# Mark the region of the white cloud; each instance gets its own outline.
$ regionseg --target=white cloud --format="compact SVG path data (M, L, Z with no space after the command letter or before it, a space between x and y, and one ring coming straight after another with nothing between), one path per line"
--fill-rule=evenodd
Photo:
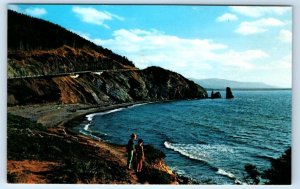
M222 61L225 66L236 67L240 68L249 69L255 68L256 65L253 62L256 60L268 57L269 55L265 52L261 50L255 50L237 51L229 50L231 51L225 52L226 53L216 55L216 58L220 61Z
M143 68L154 65L164 67L164 68L177 70L180 68L191 66L197 66L205 68L209 68L211 67L204 62L213 58L214 54L212 52L217 50L226 49L226 45L215 43L209 40L191 39L186 39L164 34L156 30L147 31L138 29L128 30L123 29L114 31L114 38L106 40L96 39L94 42L107 48L113 49L116 52L126 56L133 61L138 67Z
M260 69L265 70L279 70L283 71L284 69L291 70L292 66L292 54L288 54L290 55L286 55L281 58L277 60L268 62L260 66Z
M97 44L110 49L117 53L127 57L134 62L136 66L142 69L151 66L159 66L182 74L186 77L193 78L200 78L223 74L221 72L227 73L229 72L240 73L242 69L245 72L256 68L257 61L262 60L270 55L265 52L258 49L242 51L237 51L230 49L226 45L218 43L208 39L188 39L166 34L156 30L149 30L131 29L133 30L120 29L113 32L113 38L104 40L102 39L91 39L91 40ZM84 34L84 37L88 36L88 40L90 35ZM227 77L231 75L228 73ZM80 36L80 32L77 32Z
M275 63L277 68L284 69L286 69L291 70L292 66L292 56L291 54L286 56L285 56L281 59L276 62Z
M29 7L31 8L27 8L23 11L27 14L35 17L40 17L48 13L47 12L44 8Z
M271 27L276 27L285 25L285 23L277 19L273 18L263 18L265 19L260 19L255 21L251 21L247 22L248 21L242 22L241 22L239 26L235 31L237 33L239 33L243 35L248 35L253 34L266 32Z
M220 22L229 21L233 21L238 20L238 17L235 15L230 13L226 13L222 15L217 18L217 21Z
M91 24L93 24L105 27L105 28L109 28L109 26L103 23L108 20L113 20L114 18L120 20L124 20L124 18L117 15L112 14L106 11L99 11L94 8L87 7L87 8L76 6L75 5L72 9L73 12L84 22Z
M291 53L287 55L284 55L281 59L270 61L268 61L257 68L259 70L265 75L264 80L266 82L275 86L284 87L292 87L292 55Z
M261 17L267 15L282 15L287 12L291 10L291 7L277 6L278 7L270 6L231 6L230 9L232 12L240 14L246 16L256 18Z
M290 43L292 40L292 32L288 30L283 29L279 31L279 34L278 39L283 42Z

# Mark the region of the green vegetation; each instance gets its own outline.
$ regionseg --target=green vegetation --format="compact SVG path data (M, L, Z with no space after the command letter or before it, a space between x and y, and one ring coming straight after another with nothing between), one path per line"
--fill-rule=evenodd
M268 181L264 184L281 185L287 185L291 184L291 146L290 148L286 150L282 156L276 159L272 159L271 161L271 165L272 165L270 169L260 172L254 165L249 164L245 165L245 171L247 172L247 176L245 177L245 181L249 184L257 184L262 183L261 178L266 179Z

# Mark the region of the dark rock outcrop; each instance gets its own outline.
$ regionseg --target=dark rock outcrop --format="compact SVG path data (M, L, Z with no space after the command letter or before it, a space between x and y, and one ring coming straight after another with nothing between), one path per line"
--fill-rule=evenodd
M230 87L227 87L226 90L226 99L231 99L235 97L233 95Z
M221 98L221 94L218 90L217 92L212 91L211 94L211 99L216 99Z
M73 78L68 76L33 78L13 79L8 79L8 105L15 105L53 102L58 103L78 103L107 104L141 101L161 100L194 99L207 98L207 92L200 86L178 74L158 67L151 67L144 70L138 71L116 72L105 72L100 75L90 73L82 74L77 78Z
M142 71L144 79L146 82L146 87L148 91L148 96L151 98L164 100L173 99L186 99L203 98L207 98L207 93L204 88L196 84L192 81L185 78L181 75L177 73L169 71L159 67L150 67Z

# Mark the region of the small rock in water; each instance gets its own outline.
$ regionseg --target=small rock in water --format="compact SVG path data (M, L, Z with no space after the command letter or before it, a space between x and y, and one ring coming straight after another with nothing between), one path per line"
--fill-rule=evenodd
M233 95L230 87L227 87L226 90L226 99L230 99L235 97Z
M221 98L221 93L217 91L217 92L212 91L211 94L211 99Z

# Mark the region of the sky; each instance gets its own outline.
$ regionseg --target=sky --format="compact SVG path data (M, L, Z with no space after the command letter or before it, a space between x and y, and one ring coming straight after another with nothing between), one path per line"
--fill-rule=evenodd
M222 6L144 5L77 5L9 4L8 8L15 11L55 23L97 44L109 49L133 61L136 66L142 69L151 66L159 66L179 73L188 78L199 79L216 78L247 82L262 82L274 86L291 88L292 84L292 8L285 6Z

